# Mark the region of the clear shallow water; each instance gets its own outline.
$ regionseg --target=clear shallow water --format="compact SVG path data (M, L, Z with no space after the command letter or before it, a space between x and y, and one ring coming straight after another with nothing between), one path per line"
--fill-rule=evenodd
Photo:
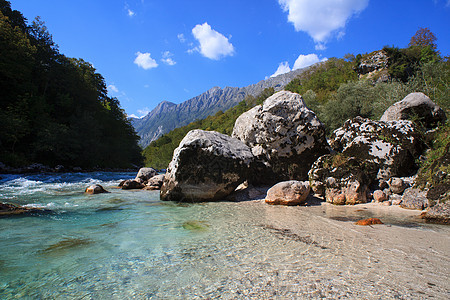
M356 227L351 223L332 219L345 216L344 210L327 207L277 207L258 202L186 204L182 205L159 201L159 193L154 191L124 191L114 188L121 180L135 177L134 173L90 173L78 174L19 176L4 176L0 183L0 201L50 209L51 213L0 219L0 298L112 299L200 299L323 298L414 299L429 298L447 299L449 295L449 227L420 224L415 228L395 226L402 221L392 217L393 226ZM83 190L92 183L99 183L112 193L97 195L84 195ZM352 216L366 212L354 210Z

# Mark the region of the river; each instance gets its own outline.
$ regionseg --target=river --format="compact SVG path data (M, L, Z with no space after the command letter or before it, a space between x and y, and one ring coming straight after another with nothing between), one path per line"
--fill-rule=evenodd
M323 204L307 207L270 206L261 201L180 204L160 201L158 191L125 191L115 188L121 180L135 177L135 173L111 173L99 172L38 175L0 175L0 201L47 209L48 211L31 215L0 218L0 299L26 298L37 299L428 299L450 299L450 226L426 224L417 218L418 212L371 204L348 207L339 207ZM385 225L357 226L353 221L359 218L379 216ZM84 194L84 189L95 182L102 185L111 193L95 195Z

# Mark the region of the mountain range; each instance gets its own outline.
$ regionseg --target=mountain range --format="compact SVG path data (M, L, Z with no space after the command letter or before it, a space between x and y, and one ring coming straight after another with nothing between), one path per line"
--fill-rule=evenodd
M203 119L220 111L224 111L236 105L249 95L256 96L261 93L264 89L272 87L277 91L281 89L297 76L306 70L306 67L273 77L262 80L255 84L240 88L236 87L228 87L222 88L218 87L214 87L203 93L195 97L178 104L166 101L161 102L150 112L144 118L131 118L131 122L140 138L139 144L144 148L164 134L169 132L174 129L188 124L199 119Z

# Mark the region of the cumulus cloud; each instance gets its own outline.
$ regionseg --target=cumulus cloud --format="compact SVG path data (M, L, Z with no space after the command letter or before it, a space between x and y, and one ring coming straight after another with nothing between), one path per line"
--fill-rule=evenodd
M129 17L131 17L135 16L135 12L129 9L127 9L127 13Z
M343 34L343 30L347 22L352 16L361 12L367 7L369 0L342 0L338 1L332 0L277 0L285 12L288 12L288 21L294 25L296 31L306 31L315 41L317 50L321 50L325 49L325 43L337 30L341 36Z
M141 117L136 116L138 115L132 114L127 114L127 117L132 118L140 119L139 118Z
M187 42L186 41L186 40L184 36L184 34L180 33L182 34L178 34L177 37L181 43Z
M162 61L168 65L172 66L176 64L176 63L172 58L173 54L169 51L165 51L162 56L161 62Z
M158 65L156 61L152 58L150 53L145 53L137 52L136 54L136 58L134 61L135 64L144 69L147 70L149 69L158 67Z
M289 68L289 64L286 60L286 62L281 62L278 67L274 74L273 74L269 77L275 77L277 76L291 71L290 66Z
M139 110L137 110L137 111L140 116L139 118L142 118L147 115L150 111L151 110L147 107L143 108Z
M298 58L296 60L294 64L293 69L294 70L307 67L312 65L318 62L327 60L327 58L320 59L316 54L312 54L304 55L300 54Z
M111 92L118 93L119 91L117 87L115 85L111 84L110 86L109 84L107 88L109 92Z
M200 52L204 56L211 59L216 60L226 56L230 56L234 54L235 50L233 46L225 36L218 32L212 29L210 25L206 21L203 25L198 24L192 29L192 33L196 40L201 44L199 46L192 50Z

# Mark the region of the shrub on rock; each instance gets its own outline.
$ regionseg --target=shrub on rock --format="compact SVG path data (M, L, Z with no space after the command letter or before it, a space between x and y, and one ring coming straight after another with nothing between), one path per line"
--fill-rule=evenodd
M169 165L161 190L161 199L173 201L204 201L219 200L224 198L235 190L238 185L245 181L248 176L250 166L253 161L253 156L249 147L239 140L220 133L200 130L192 130L184 138L174 152L173 158Z

